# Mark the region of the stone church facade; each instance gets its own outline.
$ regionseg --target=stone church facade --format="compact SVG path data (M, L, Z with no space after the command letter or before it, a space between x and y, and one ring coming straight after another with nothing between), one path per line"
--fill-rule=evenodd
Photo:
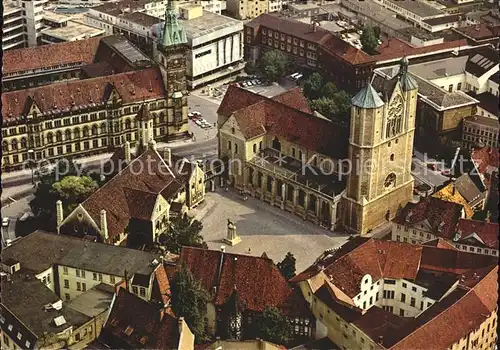
M225 177L229 184L246 193L333 231L340 229L363 235L372 229L393 219L399 208L404 206L412 197L413 181L411 174L411 163L418 84L407 74L408 61L404 59L401 63L399 75L376 86L368 83L352 100L351 121L349 130L315 114L308 108L307 101L298 88L290 90L271 99L231 86L218 110L219 142L219 156L228 162Z

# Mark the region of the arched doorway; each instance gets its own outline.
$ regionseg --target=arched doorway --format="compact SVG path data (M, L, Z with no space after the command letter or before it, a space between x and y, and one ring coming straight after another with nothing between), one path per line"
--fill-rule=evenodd
M278 138L276 136L273 140L272 144L272 148L277 149L275 150L281 151L281 144Z

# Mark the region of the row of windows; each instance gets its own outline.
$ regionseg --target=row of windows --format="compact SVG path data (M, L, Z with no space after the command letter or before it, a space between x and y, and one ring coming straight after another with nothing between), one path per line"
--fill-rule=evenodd
M490 249L476 247L463 245L456 244L455 246L459 249L460 249L464 251L476 252L480 254L482 254L484 251L484 254L490 254ZM495 255L497 254L497 250L491 249L491 255Z

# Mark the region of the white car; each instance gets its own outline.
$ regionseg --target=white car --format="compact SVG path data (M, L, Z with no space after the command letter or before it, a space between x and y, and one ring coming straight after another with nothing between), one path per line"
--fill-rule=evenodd
M194 114L192 115L195 116L201 116L201 113L197 111L194 111L190 113Z
M3 219L2 217L2 227L8 227L9 225L10 219L8 217L4 217Z
M358 30L357 33L357 34L362 35L363 31L362 30Z
M200 120L195 120L195 124L201 127L202 123Z
M250 86L254 85L253 84L252 81L247 81L247 85Z

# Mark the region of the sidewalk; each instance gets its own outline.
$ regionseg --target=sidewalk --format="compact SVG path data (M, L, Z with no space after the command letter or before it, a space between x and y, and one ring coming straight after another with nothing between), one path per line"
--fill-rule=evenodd
M100 161L110 158L114 153L103 153L98 155L81 158L75 159L75 163L82 165L93 162ZM14 178L27 177L31 177L31 169L24 169L19 171L7 172L3 172L1 176L3 181L6 181ZM157 149L162 149L168 147L174 149L177 147L185 146L185 145L194 143L195 142L191 139L185 140L173 142L172 143L160 142L157 143ZM49 166L53 167L54 165Z

